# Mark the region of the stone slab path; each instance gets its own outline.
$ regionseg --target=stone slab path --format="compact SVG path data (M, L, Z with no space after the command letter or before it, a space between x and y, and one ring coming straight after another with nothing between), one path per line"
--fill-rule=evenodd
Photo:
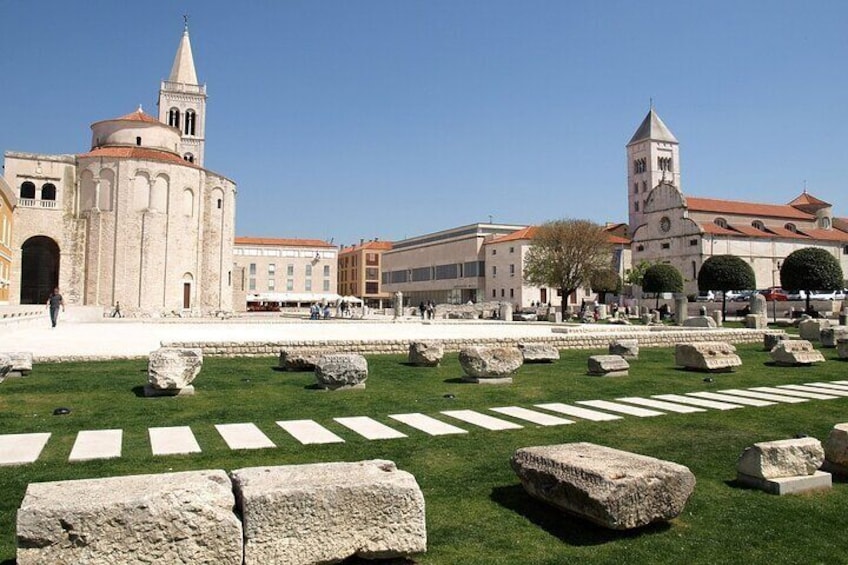
M565 425L574 423L574 421L524 408L513 406L506 407L497 407L489 409L495 412L540 425L545 426Z
M389 415L389 418L393 419L432 436L437 436L455 434L464 434L468 432L463 429L441 421L426 415L418 413L409 413L405 414L397 414Z
M781 403L797 403L806 402L810 399L800 398L782 395L765 393L739 389L726 389L718 391L719 393L726 394L733 396L738 396L766 400Z
M812 393L802 392L775 387L753 387L749 390L759 392L779 394L787 396L805 398L817 400L828 400L837 398L837 396L817 393Z
M678 413L693 413L707 411L703 409L689 405L677 404L665 401L659 400L646 399L637 397L626 397L616 399L617 401L644 406L661 410Z
M230 449L254 449L273 448L277 446L253 423L238 423L234 424L218 424L214 426Z
M536 407L566 415L584 419L591 421L608 421L622 419L621 416L606 413L560 403L547 403L545 404L535 404Z
M442 411L442 413L448 416L483 428L489 430L495 431L513 429L521 429L523 426L504 420L490 416L471 410L453 410L451 411Z
M335 421L357 433L369 440L386 439L394 439L407 437L406 435L369 417L344 417L340 418L334 418Z
M686 396L696 397L723 402L740 404L748 406L762 407L767 406L772 406L777 403L774 402L738 396L703 391L705 392L686 393Z
M743 407L742 405L705 399L673 394L666 394L664 395L655 395L652 397L662 400L680 403L689 404L695 406L720 410L729 410Z
M291 435L303 445L316 444L343 443L345 440L316 422L309 420L290 420L288 421L276 421L277 425Z
M815 382L813 383L809 383L809 385L821 388L841 390L845 390L848 391L848 385L841 385L833 383L819 382Z
M116 458L121 457L122 439L123 430L117 429L112 430L85 430L78 433L69 457L69 462L85 461L90 460Z
M187 426L180 426L178 427L163 427L149 428L148 431L153 455L167 455L197 453L202 452L191 429Z
M582 405L638 417L651 417L665 415L665 413L653 410L644 409L613 402L601 400L592 400L588 401L578 401L577 403Z
M848 390L841 390L829 388L825 388L817 387L811 384L812 385L780 385L776 388L795 390L796 391L817 393L844 397L848 396Z
M50 433L26 433L24 434L9 434L0 436L0 466L26 464L31 463L37 460L51 435Z

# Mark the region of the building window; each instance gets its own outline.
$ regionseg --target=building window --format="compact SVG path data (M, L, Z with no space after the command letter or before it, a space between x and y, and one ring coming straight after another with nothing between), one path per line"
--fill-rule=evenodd
M268 291L274 291L275 289L275 280L272 278L268 280Z
M754 221L753 221L751 225L756 229L760 231L765 231L765 226L762 221L756 220Z
M254 276L256 275L256 264L254 263L250 263L249 266L249 275Z
M696 279L697 279L697 269L696 262L694 261L691 262L692 272L692 276L693 280Z
M664 249L670 249L670 243L662 243L661 248Z
M196 114L194 110L188 109L185 113L185 121L184 134L194 136L196 129Z
M41 199L45 200L56 201L56 187L51 183L45 183L41 189Z
M287 271L286 273L288 277L290 277L294 276L294 265L292 264L288 264L287 267Z
M492 266L492 276L494 279L497 275L497 266Z
M698 244L698 239L692 239L689 241L689 245L692 246L697 246Z
M509 249L509 253L512 253L510 254L514 253L514 247L510 247Z
M275 273L275 264L272 263L268 265L268 273L269 277L273 277Z
M175 127L179 129L180 127L180 113L179 109L175 108L171 108L169 111L168 125Z
M36 189L34 183L27 181L22 183L20 191L20 199L35 199L35 193Z
M826 217L822 217L820 220L820 227L823 229L830 229L831 225L831 223L830 218Z
M289 291L293 291L294 289L294 283L293 279L287 279L286 284L286 290Z
M642 181L642 191L643 193L647 191L647 181Z
M846 246L843 246L843 253L844 255L848 255L848 245L844 245Z
M253 291L256 290L256 281L254 278L250 278L249 281L249 290Z
M325 277L329 277L330 275L330 266L328 265L324 265L323 268L323 276Z
M136 144L137 146L141 146L142 144L142 139L139 135L139 137L136 137Z
M193 154L189 153L186 153L183 158L184 158L185 161L192 163L194 163L194 158Z
M719 217L714 220L714 224L722 228L727 228L727 221L723 218Z
M217 199L217 209L222 209L223 200L221 199Z
M497 249L492 248L492 253L491 253L493 256L497 254Z
M514 264L510 264L509 266L510 276L513 277L514 277L515 273L515 266Z
M502 298L505 297L505 291L502 287L501 292L501 296Z
M672 172L672 161L671 157L658 157L657 162L659 171Z
M639 183L637 182L635 183L634 184L634 194L638 194L639 192Z
M312 275L312 265L308 264L305 267L305 273L306 277L311 277Z
M640 244L640 245L637 246L637 251L639 251L640 252L645 250L645 246Z
M794 233L797 233L797 228L795 224L791 223L787 223L784 227L787 231Z
M639 210L639 202L637 201L635 202L634 203L634 209L637 213Z
M514 298L514 290L512 287L509 292L509 294L510 298Z
M324 280L323 283L323 291L328 292L330 289L330 281L328 280Z
M306 279L305 282L305 290L307 291L311 291L312 289L312 283L311 279Z

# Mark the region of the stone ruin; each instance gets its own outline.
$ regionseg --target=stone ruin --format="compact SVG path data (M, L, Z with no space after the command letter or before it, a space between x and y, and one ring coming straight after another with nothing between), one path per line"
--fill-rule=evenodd
M512 384L512 375L523 365L523 355L517 347L495 347L473 346L461 349L459 353L459 361L465 374L462 378L463 381L481 384Z
M434 367L439 365L444 355L444 347L440 342L434 341L416 341L410 343L408 354L408 363L415 366Z
M285 371L314 371L318 359L325 353L318 349L281 349L279 353L279 360L278 364L279 368Z
M518 347L522 355L524 363L551 363L560 359L560 354L558 349L551 345L531 343L519 343Z
M831 488L831 475L818 470L824 460L824 451L820 442L816 438L805 437L757 443L745 449L737 461L737 483L760 489L770 493L779 495Z
M801 339L787 339L778 343L770 352L770 356L777 366L798 366L809 365L816 363L824 362L825 358L819 351L815 350L809 341Z
M638 359L639 353L639 347L638 340L634 339L619 339L609 343L608 348L608 353L611 355L619 355L626 359Z
M616 376L628 376L629 372L629 364L621 355L596 355L588 357L588 375L593 376L615 377Z
M203 354L200 348L177 348L163 347L150 353L148 364L148 383L144 388L144 394L149 397L160 396L182 396L194 394L194 387L192 383L201 370L203 362Z
M352 353L336 353L321 356L316 363L314 372L318 386L323 389L340 390L365 388L368 375L368 364L364 356Z
M736 348L731 344L720 342L694 342L687 344L676 344L675 349L675 364L690 370L706 372L730 372L742 364L740 357L736 353Z

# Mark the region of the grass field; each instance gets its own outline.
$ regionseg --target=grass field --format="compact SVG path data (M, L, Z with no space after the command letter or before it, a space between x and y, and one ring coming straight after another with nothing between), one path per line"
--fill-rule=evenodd
M848 398L646 418L625 417L618 421L542 427L527 423L519 430L490 432L438 415L441 410L469 408L484 411L491 407L586 400L848 379L848 363L837 360L834 350L824 350L828 362L810 368L780 368L767 364L768 355L752 345L738 348L744 364L736 373L713 375L714 383L703 382L703 375L675 369L671 349L643 349L639 360L631 363L630 377L604 379L585 376L586 358L595 351L567 351L556 365L522 366L512 386L486 386L458 383L461 371L455 354L449 354L440 368L409 368L401 357L369 357L370 375L365 390L327 392L309 388L315 379L308 373L275 372L275 359L207 359L196 382L196 396L179 398L142 398L139 392L146 379L146 362L136 361L39 365L28 379L11 379L0 385L0 429L5 433L49 432L53 434L36 464L0 468L0 562L12 563L15 555L15 513L29 482L214 468L229 470L250 466L386 458L415 475L426 499L429 551L414 560L426 564L697 563L848 563L848 484L836 481L832 491L781 497L735 486L735 461L743 449L754 442L788 438L800 432L823 440L834 424L848 421ZM695 491L681 516L669 523L624 533L604 530L563 514L526 496L507 462L517 447L587 441L673 461L688 466L698 479ZM70 464L67 459L79 429L124 429L123 455L120 459ZM190 425L203 451L200 455L152 457L147 427ZM253 422L279 446L273 450L230 451L212 424ZM275 424L275 420L311 418L346 439L345 444L302 446ZM405 439L366 441L333 421L333 417L368 415L409 435ZM466 435L432 437L387 418L388 413L421 412L470 430ZM54 407L70 407L69 416L52 416Z

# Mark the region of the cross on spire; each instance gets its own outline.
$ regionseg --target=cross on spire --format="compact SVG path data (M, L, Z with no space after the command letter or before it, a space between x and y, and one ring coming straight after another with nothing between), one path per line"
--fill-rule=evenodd
M187 34L188 30L188 23L189 15L186 13L183 14L184 22L184 30Z

